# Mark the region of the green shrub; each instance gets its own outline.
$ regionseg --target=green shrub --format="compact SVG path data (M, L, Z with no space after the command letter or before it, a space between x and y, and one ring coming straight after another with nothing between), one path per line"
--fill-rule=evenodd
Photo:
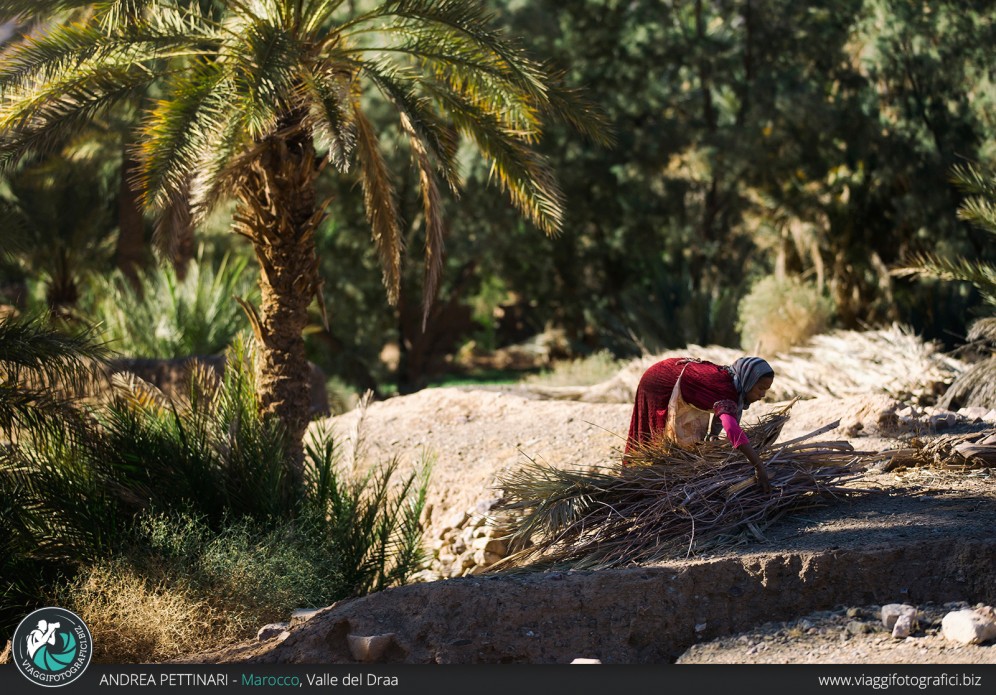
M67 421L60 427L29 429L21 442L4 449L0 461L0 504L9 498L17 511L0 522L12 552L1 566L0 587L12 586L21 572L57 567L67 578L82 570L79 581L71 583L83 604L101 605L101 593L83 589L95 576L107 583L107 562L120 562L138 577L171 592L162 609L186 616L181 599L218 608L222 598L253 620L267 619L295 605L321 605L407 581L423 565L420 518L425 502L429 463L398 481L396 460L357 477L342 472L340 450L330 435L307 443L304 481L292 480L285 464L285 440L273 420L260 415L253 382L253 352L239 342L230 351L221 381L206 369L194 368L186 397L170 399L144 382L120 383L121 395L80 422ZM146 591L136 584L129 589L136 598ZM53 587L51 576L41 587Z
M833 303L811 283L806 283L794 278L780 279L774 276L769 276L754 284L750 292L740 301L737 324L743 349L754 354L772 355L786 350L805 341L827 329L833 314Z
M246 258L233 258L226 254L217 265L206 262L202 247L197 258L188 264L185 277L181 280L172 265L138 272L139 287L134 287L120 271L108 277L96 279L88 310L113 348L129 357L168 358L219 353L230 345L240 330L247 326L245 317L234 297L252 298L258 290Z

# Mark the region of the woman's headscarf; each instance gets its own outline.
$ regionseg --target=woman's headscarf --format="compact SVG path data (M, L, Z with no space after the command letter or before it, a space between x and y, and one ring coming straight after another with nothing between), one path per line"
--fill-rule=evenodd
M755 386L760 379L766 376L774 376L774 370L764 359L757 357L744 357L736 360L730 367L733 377L734 386L739 395L738 410L738 416L750 406L745 399L746 394Z

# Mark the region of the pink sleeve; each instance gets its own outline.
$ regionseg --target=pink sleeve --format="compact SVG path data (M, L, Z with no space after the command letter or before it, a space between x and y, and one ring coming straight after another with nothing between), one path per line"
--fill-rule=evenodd
M734 448L738 448L749 441L747 437L739 425L735 417L726 413L722 413L719 417L725 432L730 443Z

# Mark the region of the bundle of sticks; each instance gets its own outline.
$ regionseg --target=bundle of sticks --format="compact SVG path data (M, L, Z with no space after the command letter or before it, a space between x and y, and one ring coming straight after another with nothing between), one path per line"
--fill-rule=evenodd
M816 437L836 427L837 422L791 441L775 443L788 415L787 408L744 430L768 471L772 492L766 493L756 484L754 467L725 441L708 441L689 451L662 441L650 443L627 455L627 463L584 470L563 470L535 461L499 479L502 500L497 509L512 553L494 569L531 564L594 569L670 559L761 533L766 526L788 511L821 504L827 500L869 492L844 485L859 475L863 458L845 441L812 441Z

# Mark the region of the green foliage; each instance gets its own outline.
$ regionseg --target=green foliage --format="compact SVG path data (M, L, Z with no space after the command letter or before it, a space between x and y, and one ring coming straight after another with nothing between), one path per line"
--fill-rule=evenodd
M9 255L23 273L39 278L44 285L46 303L53 312L71 311L76 304L85 274L109 268L113 249L114 229L111 187L115 182L108 167L73 148L46 158L33 158L0 180L0 217L3 221L5 248L9 232L11 243L3 255Z
M7 491L0 501L17 509L2 521L13 549L0 584L15 592L16 571L54 566L66 571L122 554L141 575L142 565L134 555L137 533L152 545L153 559L176 569L170 581L180 581L186 575L178 571L196 558L206 592L227 582L236 599L256 606L268 588L282 588L273 601L314 600L330 601L404 582L422 565L420 516L424 507L428 465L398 480L396 463L374 468L355 479L342 471L339 450L331 436L319 438L307 450L304 482L299 486L284 464L287 443L275 421L259 413L251 352L240 342L229 351L227 368L221 381L205 368L194 368L186 397L170 400L143 381L119 382L120 395L82 422L64 421L62 427L27 428L19 442L0 451L0 489ZM273 575L285 571L291 556L275 548L298 548L297 561L309 564L275 585ZM275 547L257 568L248 563L260 535ZM173 519L173 530L149 521L150 513Z
M739 306L738 328L741 332L741 345L747 351L753 354L773 355L800 344L827 329L833 314L832 301L812 283L808 283L792 277L784 278L769 276L755 283L748 295L744 297Z
M104 347L95 343L91 332L63 333L39 317L0 316L0 436L12 437L16 429L26 427L42 427L61 418L74 417L73 399L91 383L97 368L108 353Z
M91 320L97 323L110 346L129 357L168 358L216 354L232 344L237 334L247 326L245 316L235 297L251 301L259 294L254 289L254 274L248 269L248 259L227 254L216 264L204 259L203 247L196 259L189 262L181 279L172 265L161 266L149 271L136 270L138 285L134 286L121 272L96 279L88 313Z
M273 620L300 606L321 606L352 593L353 587L344 585L341 564L344 558L313 524L299 520L286 519L264 525L244 518L228 522L217 531L203 519L182 513L150 514L139 516L132 532L134 536L122 552L121 560L155 583L187 584L197 595L208 597L236 613L252 612L256 618Z

